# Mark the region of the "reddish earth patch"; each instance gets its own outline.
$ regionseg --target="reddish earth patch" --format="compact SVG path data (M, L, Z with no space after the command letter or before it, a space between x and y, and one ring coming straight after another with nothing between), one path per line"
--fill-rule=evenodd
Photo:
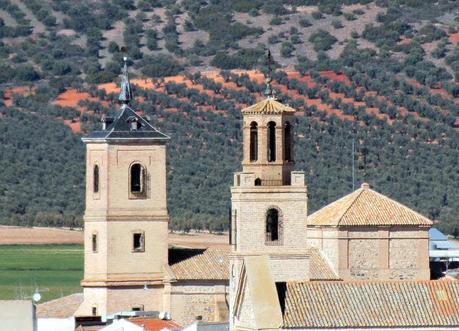
M12 99L14 94L18 94L24 96L28 96L34 93L35 89L35 87L31 86L15 86L17 87L8 88L8 89L4 91L3 100L6 107L11 107L12 105L13 99Z
M68 90L60 94L53 102L53 104L64 107L71 107L79 109L81 108L78 103L82 100L88 100L98 102L100 102L99 98L91 97L89 93L85 92L80 92L75 89L68 89Z
M306 84L309 88L315 87L316 85L312 79L310 75L301 75L301 73L296 71L291 71L286 73L289 79L295 79Z
M451 98L450 94L445 89L441 88L431 88L430 91L432 95L438 94L442 96L442 97Z
M379 119L385 120L389 120L389 119L388 115L384 114L381 113L378 108L370 108L372 107L366 109L366 111L367 113L372 115L378 118Z
M456 44L459 43L459 33L455 33L453 34L449 34L449 40L452 44Z
M321 71L320 74L321 77L325 77L331 80L338 81L345 83L347 85L351 85L351 83L347 76L342 73L337 73L333 71Z
M73 133L80 133L81 131L81 123L79 119L73 120L64 120L64 124L70 127Z
M400 42L399 40L398 45L407 45L411 43L412 41L412 39L407 37L402 36Z
M119 93L119 88L116 83L112 82L110 83L106 83L98 85L98 89L104 90L106 94L115 93Z

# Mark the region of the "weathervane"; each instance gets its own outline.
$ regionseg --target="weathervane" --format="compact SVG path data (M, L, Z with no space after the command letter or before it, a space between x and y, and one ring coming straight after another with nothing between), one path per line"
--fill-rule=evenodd
M268 49L266 60L265 64L267 68L267 72L265 75L265 81L266 87L265 94L267 97L274 98L274 92L271 85L272 79L272 67L274 63L273 59L272 58L270 50Z
M121 77L121 90L119 96L119 100L123 105L127 105L132 99L132 92L129 80L128 74L127 59L128 59L126 55L123 57L124 65ZM122 46L122 50L123 52L127 52L127 48L123 47Z

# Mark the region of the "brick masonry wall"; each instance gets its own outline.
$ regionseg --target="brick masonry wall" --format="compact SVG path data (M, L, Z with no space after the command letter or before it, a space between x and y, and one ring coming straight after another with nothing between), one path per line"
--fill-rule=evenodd
M134 288L130 287L126 288L115 288L107 290L107 310L109 314L120 311L127 310L132 310L133 307L143 306L144 310L149 311L164 311L163 302L163 285L158 286L148 286L148 290L141 287Z
M426 280L430 278L428 250L428 234L426 228L408 228L404 227L382 228L351 228L343 229L322 227L322 228L308 228L308 242L321 250L341 277L345 279L409 279Z
M180 324L185 325L191 324L195 320L197 316L201 316L203 321L211 322L226 321L228 317L227 297L229 290L227 281L210 281L206 282L192 281L184 282L182 281L171 286L171 317Z
M309 280L309 258L305 256L305 257L292 258L280 256L272 256L270 259L270 267L273 277L276 282L299 281Z
M364 279L375 279L379 278L378 276L379 262L379 241L372 239L353 239L349 241L349 267L351 275L355 278Z

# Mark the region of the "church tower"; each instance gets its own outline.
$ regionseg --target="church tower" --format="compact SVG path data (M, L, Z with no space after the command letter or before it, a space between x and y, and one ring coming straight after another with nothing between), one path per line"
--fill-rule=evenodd
M121 79L120 109L115 117L103 119L102 130L94 132L82 139L86 146L86 208L84 218L84 237L85 249L84 278L81 282L84 290L84 301L75 315L81 316L102 315L124 310L163 310L162 302L163 290L164 268L168 263L168 215L166 197L166 145L169 137L160 132L128 106L132 96L125 57L125 63Z
M232 199L232 213L231 236L232 251L230 266L230 329L238 329L238 323L244 318L238 315L246 313L235 311L237 300L241 300L242 286L248 286L243 278L247 258L259 257L266 258L275 282L280 284L292 280L309 280L309 266L307 252L306 223L307 213L307 191L303 172L294 171L294 157L293 152L294 136L295 110L277 100L273 95L270 83L271 79L267 77L266 99L242 110L243 118L243 149L242 172L235 173L233 185L231 189Z

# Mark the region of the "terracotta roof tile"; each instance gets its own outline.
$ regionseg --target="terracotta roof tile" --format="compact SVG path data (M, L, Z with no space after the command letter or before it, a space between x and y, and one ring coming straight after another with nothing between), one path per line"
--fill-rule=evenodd
M310 256L310 280L338 280L340 279L330 265L325 259L319 250L312 247L307 250Z
M284 322L284 328L338 328L345 327L349 328L366 327L428 327L455 326L459 325L459 281L405 281L379 282L375 281L335 282L328 281L324 282L287 282Z
M38 318L65 318L73 316L76 311L83 302L83 293L77 293L70 295L57 299L42 303L37 305L36 314Z
M129 321L137 325L142 326L144 327L145 331L160 331L166 328L169 329L178 329L182 328L182 326L171 320L165 320L149 318L130 318Z
M363 184L361 188L328 205L308 216L308 225L353 226L376 226L381 225L385 226L398 225L408 225L431 226L432 222L427 218L405 206L369 188L367 184Z
M175 248L169 250L169 265L177 280L178 279L207 280L229 280L229 265L228 250L214 248L202 249L183 249Z
M295 109L288 106L284 105L275 99L273 98L267 98L257 103L242 110L243 114L244 113L260 114L258 113L267 114L280 114L285 112L288 113L295 113Z
M174 248L169 250L169 265L176 279L183 280L229 280L229 250L213 248L203 249L181 249ZM340 279L329 264L322 255L318 249L310 247L307 250L310 260L310 280L338 280Z

